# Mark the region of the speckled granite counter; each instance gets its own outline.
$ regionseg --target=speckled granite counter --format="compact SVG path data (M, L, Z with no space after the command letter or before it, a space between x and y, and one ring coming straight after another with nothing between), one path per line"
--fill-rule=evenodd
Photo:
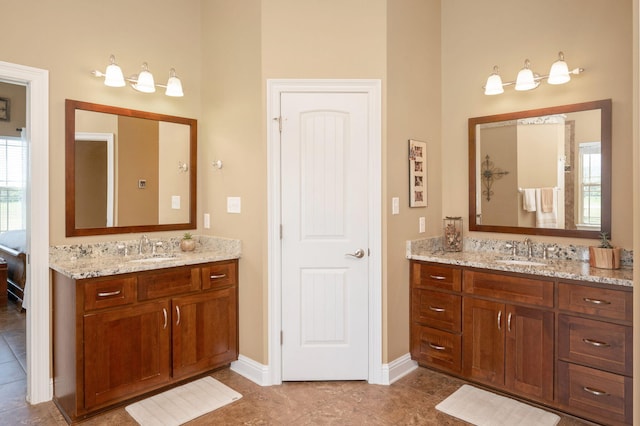
M155 254L151 254L151 249L147 248L143 254L138 254L138 240L87 244L54 246L50 247L50 268L72 279L82 279L186 265L241 258L241 240L205 236L194 236L197 242L194 252L182 252L179 248L180 237L176 237L150 240L155 243L163 243L157 249Z
M465 251L459 252L446 252L441 249L436 239L426 240L407 241L406 255L408 259L479 268L501 271L515 272L550 277L624 286L633 287L633 269L627 260L622 268L617 270L597 269L589 266L588 257L584 257L584 248L570 246L564 247L556 246L552 258L543 260L541 254L542 248L535 248L532 260L544 264L533 266L501 263L498 261L513 260L524 260L528 258L517 256L511 256L504 249L504 241L500 242L500 247L482 242L486 250L468 250L468 248L478 248L477 241L465 241ZM630 259L630 255L626 252L624 260Z

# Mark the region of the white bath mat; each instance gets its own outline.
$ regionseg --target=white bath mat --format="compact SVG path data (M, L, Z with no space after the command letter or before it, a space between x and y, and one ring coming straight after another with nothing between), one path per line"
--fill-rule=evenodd
M464 385L436 406L437 410L478 426L554 426L560 421L560 417L554 414L532 406L467 385Z
M141 426L175 426L180 425L239 399L242 395L211 377L205 377L127 406L126 410Z

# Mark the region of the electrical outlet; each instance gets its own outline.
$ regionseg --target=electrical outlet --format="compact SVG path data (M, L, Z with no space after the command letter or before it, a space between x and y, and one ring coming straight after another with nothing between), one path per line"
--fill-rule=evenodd
M399 213L399 198L397 197L393 197L392 200L392 214L394 215L398 215Z
M419 220L419 233L424 233L426 230L426 222L425 217L420 217Z

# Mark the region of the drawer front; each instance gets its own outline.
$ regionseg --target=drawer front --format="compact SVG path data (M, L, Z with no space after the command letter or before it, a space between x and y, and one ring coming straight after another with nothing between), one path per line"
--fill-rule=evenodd
M554 307L554 285L553 281L541 280L468 270L464 270L464 292L476 295L500 299L509 302L516 302L547 307Z
M84 307L85 311L100 309L131 304L136 301L136 285L137 281L136 277L116 278L112 277L108 279L99 279L82 282L84 297Z
M462 273L461 269L440 265L429 264L418 262L412 262L411 273L411 282L413 287L442 289L456 291L461 291Z
M632 307L632 292L628 291L590 287L581 285L560 282L558 288L559 289L558 298L559 308L561 309L584 314L595 315L604 318L628 321L632 321L633 308Z
M430 290L418 289L412 289L412 321L433 327L455 332L461 332L461 296Z
M412 344L411 352L412 358L422 364L457 373L461 373L461 336L459 335L418 325L415 325L412 329L413 336L411 340Z
M562 360L576 362L612 372L632 376L632 327L564 315L559 315L558 345L558 355Z
M209 264L201 268L202 280L202 289L210 289L223 287L237 285L238 281L237 274L237 261L233 260L231 261L225 261Z
M570 412L608 424L631 424L632 418L632 379L627 377L560 361L558 365L558 401Z
M182 294L201 290L200 267L179 267L175 268L142 273L138 276L138 300L146 300Z

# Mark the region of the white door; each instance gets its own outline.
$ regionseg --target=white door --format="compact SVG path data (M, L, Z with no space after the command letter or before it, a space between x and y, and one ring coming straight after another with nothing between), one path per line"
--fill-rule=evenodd
M368 225L367 198L368 142L367 95L362 93L281 93L281 130L282 270L282 379L286 381L301 380L359 380L368 378Z

